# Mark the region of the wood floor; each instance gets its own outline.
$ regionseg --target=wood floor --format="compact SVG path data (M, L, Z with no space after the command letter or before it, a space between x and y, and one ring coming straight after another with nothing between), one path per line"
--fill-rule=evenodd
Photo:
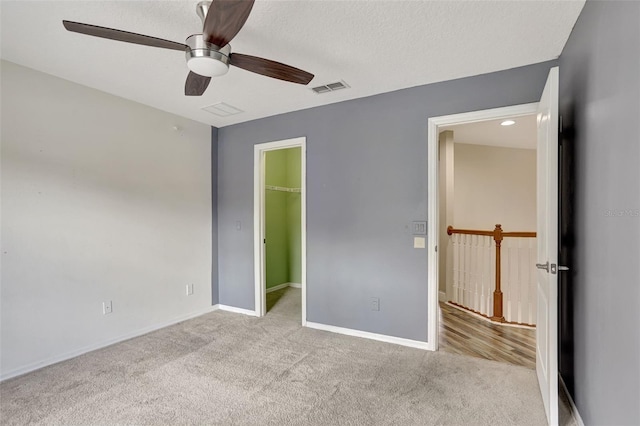
M468 313L450 306L444 303L440 303L439 336L440 340L439 347L441 351L488 359L535 369L535 330L496 325L476 317ZM290 317L293 321L300 322L301 304L301 290L294 288L284 288L266 294L267 315L280 315Z
M468 313L441 302L440 307L439 334L439 346L442 351L482 358L528 367L535 370L535 329L527 329L511 327L494 324L476 317Z

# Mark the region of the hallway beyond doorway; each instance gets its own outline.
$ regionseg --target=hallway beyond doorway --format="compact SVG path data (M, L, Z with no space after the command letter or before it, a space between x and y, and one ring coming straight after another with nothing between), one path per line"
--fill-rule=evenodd
M492 360L526 367L535 370L535 329L518 328L495 324L478 318L468 313L442 302L440 304L439 335L440 339L439 346L442 351Z

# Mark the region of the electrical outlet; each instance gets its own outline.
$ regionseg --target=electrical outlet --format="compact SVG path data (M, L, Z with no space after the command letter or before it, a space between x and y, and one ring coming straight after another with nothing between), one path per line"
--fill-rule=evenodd
M108 314L112 313L112 301L107 301L103 302L103 314Z
M186 295L192 295L193 293L193 284L187 284L186 287Z
M380 299L377 297L372 297L371 300L371 310L374 311L379 311L380 309Z

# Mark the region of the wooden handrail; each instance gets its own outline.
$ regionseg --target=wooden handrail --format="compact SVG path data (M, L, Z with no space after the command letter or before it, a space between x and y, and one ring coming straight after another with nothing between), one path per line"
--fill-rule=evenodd
M506 237L531 238L535 238L536 236L536 232L503 232L503 236Z
M455 234L476 235L493 237L496 244L496 274L494 295L493 302L493 315L491 318L492 321L501 322L505 322L503 311L503 294L501 290L501 244L504 237L536 238L536 232L503 232L502 228L500 224L496 224L493 231L460 229L456 229L451 226L447 226L447 235Z
M460 229L453 228L452 226L447 226L447 235L458 234L474 235L489 236L494 236L495 230L493 231L480 230ZM536 232L502 232L502 236L505 237L531 238L536 238ZM502 225L495 225L498 226Z
M451 226L447 226L447 233L448 235L457 234L476 235L487 236L492 236L494 235L494 231L471 230L463 229L456 229Z

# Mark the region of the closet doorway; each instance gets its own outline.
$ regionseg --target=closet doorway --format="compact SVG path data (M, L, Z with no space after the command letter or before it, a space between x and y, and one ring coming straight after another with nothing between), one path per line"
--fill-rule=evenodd
M300 318L303 326L306 322L306 246L305 147L305 137L254 145L254 219L255 239L254 243L255 261L255 311L258 318L271 312Z

